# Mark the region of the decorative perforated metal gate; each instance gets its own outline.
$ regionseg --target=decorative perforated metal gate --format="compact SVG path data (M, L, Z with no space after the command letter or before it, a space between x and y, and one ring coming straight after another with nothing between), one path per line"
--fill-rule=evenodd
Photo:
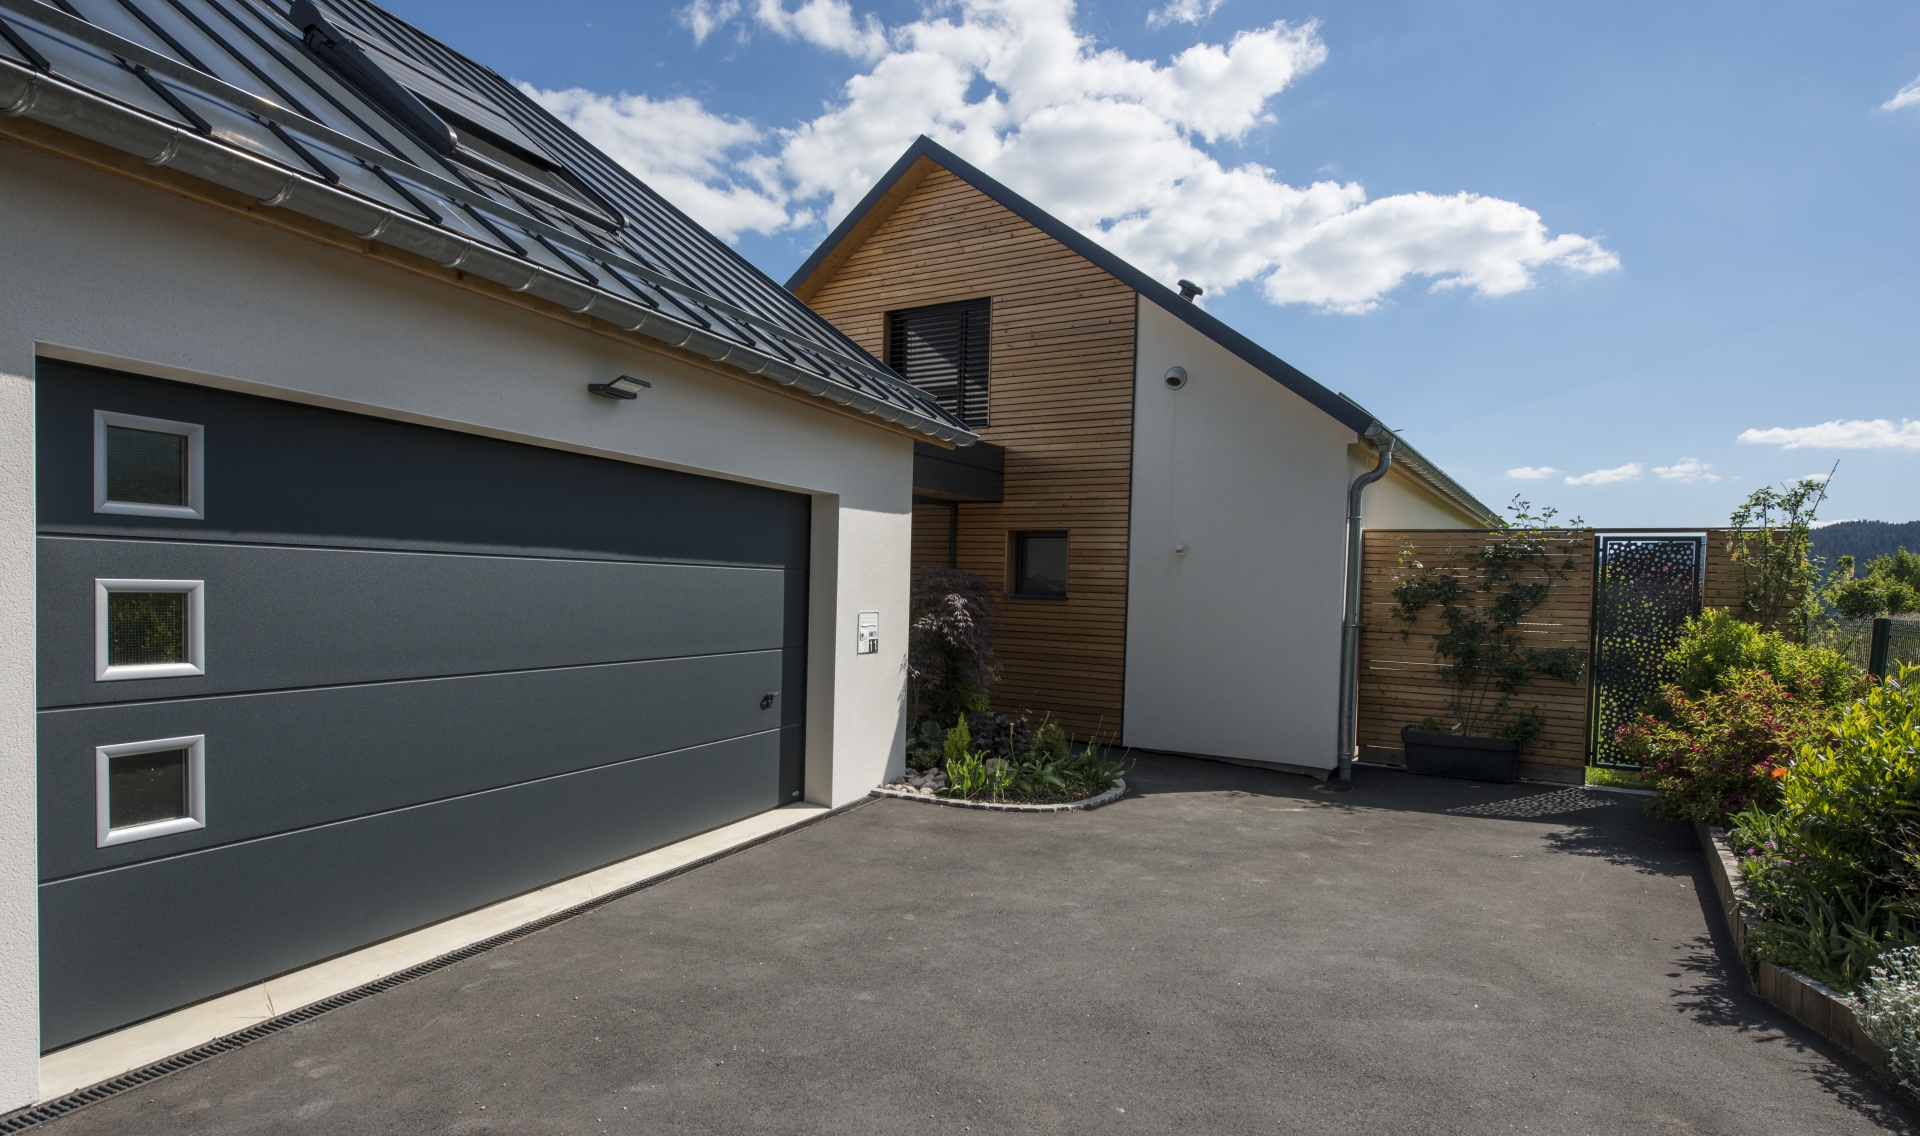
M1687 621L1699 613L1706 538L1699 535L1602 535L1598 537L1588 761L1601 766L1635 766L1612 741L1617 728L1642 714L1667 677L1663 656L1676 645Z

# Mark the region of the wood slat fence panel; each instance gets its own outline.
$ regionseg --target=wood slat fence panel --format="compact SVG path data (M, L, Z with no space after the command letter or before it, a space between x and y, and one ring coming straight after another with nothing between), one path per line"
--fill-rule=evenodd
M1453 694L1440 675L1442 664L1433 653L1433 641L1442 624L1435 608L1427 611L1411 626L1396 618L1392 591L1398 581L1418 571L1411 563L1441 570L1485 546L1490 534L1471 530L1368 530L1363 544L1362 628L1359 657L1358 740L1362 759L1403 764L1400 729L1430 716L1449 725L1457 716L1446 707ZM1588 682L1571 685L1546 679L1524 689L1513 702L1543 716L1548 724L1540 741L1522 754L1522 776L1546 780L1579 781L1585 764ZM1576 564L1572 574L1554 585L1546 601L1529 614L1520 631L1541 648L1590 647L1594 541L1590 530L1552 532L1548 538L1557 558L1570 555Z

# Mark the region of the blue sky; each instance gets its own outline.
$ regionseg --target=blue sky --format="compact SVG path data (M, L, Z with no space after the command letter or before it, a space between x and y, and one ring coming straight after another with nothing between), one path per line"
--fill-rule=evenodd
M923 129L1156 274L1210 281L1209 308L1327 385L1357 398L1491 504L1520 493L1607 526L1717 523L1753 487L1839 467L1826 518L1920 518L1920 89L1920 6L1909 4L1262 3L1240 0L1065 4L1058 0L969 0L964 4L698 0L693 4L388 0L395 12L525 85L779 280L825 235L825 226Z

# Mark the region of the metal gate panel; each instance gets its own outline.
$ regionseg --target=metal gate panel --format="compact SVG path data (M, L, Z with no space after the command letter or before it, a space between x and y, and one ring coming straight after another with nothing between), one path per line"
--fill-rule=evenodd
M1612 742L1617 729L1643 715L1670 675L1663 658L1678 643L1687 621L1699 614L1705 558L1705 535L1600 534L1597 538L1588 762L1609 767L1637 767Z

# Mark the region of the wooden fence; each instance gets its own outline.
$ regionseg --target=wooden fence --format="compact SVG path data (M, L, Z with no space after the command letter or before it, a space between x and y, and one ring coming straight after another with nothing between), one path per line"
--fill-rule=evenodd
M1415 562L1435 570L1460 561L1483 547L1490 534L1469 530L1368 530L1364 535L1357 734L1361 760L1403 765L1400 729L1429 717L1448 724L1458 717L1446 708L1452 692L1439 675L1443 664L1434 656L1433 637L1440 628L1439 615L1431 608L1411 625L1396 618L1392 591L1397 581L1413 572ZM1578 784L1583 778L1588 745L1589 684L1584 677L1578 685L1539 679L1516 695L1514 706L1539 714L1547 724L1541 739L1521 754L1521 777ZM1519 631L1540 648L1572 647L1591 650L1595 540L1609 530L1557 530L1547 536L1557 561L1569 555L1575 563L1570 575L1554 584L1545 602L1530 613ZM1708 530L1702 600L1706 607L1737 607L1744 592L1739 570L1729 559L1731 536L1726 530Z

